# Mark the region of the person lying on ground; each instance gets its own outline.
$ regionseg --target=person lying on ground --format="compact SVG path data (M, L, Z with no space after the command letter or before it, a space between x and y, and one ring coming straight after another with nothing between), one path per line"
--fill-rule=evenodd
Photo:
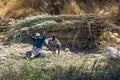
M61 44L59 40L57 39L56 38L54 33L52 36L52 38L49 38L45 40L45 45L47 46L48 50L55 51L55 53L57 49L58 51L58 56L60 54Z
M42 48L42 46L46 38L46 35L44 31L43 33L43 37L41 37L40 33L36 33L34 38L31 34L30 34L28 30L26 30L26 34L29 35L29 36L33 42L33 47L31 53L31 58L34 58L38 55Z

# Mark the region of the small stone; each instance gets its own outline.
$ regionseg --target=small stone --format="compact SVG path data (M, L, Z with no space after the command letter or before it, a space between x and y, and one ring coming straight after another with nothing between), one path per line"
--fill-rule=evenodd
M70 54L71 54L71 50L70 52L69 48L65 48L65 52L69 53Z
M119 52L116 48L112 47L108 47L106 50L105 54L104 52L104 57L108 60L115 60L116 58L116 60L120 59Z

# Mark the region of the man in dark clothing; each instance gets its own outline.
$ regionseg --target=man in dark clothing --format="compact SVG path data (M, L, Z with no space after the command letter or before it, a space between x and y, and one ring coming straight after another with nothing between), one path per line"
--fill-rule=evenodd
M56 38L54 34L53 33L52 38L49 38L45 40L45 44L46 44L48 49L52 51L54 51L58 50L58 56L60 54L61 44L59 40L57 39Z
M28 33L30 32L26 30L26 34L29 35L30 39L31 38L33 42L33 47L31 53L31 58L35 58L39 53L40 50L41 52L42 46L46 38L45 32L43 33L43 37L40 37L40 33L36 33L34 38L30 33Z

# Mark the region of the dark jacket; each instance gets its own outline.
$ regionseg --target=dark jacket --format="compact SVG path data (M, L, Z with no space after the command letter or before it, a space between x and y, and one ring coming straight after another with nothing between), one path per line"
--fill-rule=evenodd
M38 39L34 37L31 35L29 35L31 39L33 42L33 47L40 48L42 48L42 46L46 38L45 34L42 38L38 38Z

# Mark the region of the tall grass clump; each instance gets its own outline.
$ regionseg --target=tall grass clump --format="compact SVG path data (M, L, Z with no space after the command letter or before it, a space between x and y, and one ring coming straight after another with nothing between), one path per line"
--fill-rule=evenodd
M62 65L55 65L51 67L47 67L47 65L49 62L44 61L46 60L41 60L41 62L37 61L39 62L32 63L34 62L33 60L31 64L30 60L29 62L26 62L20 65L13 64L13 63L6 66L7 67L1 68L0 72L3 73L0 75L0 79L3 80L120 80L120 72L119 74L120 70L120 64L119 64L120 62L118 61L107 62L106 64L102 65L101 66L101 61L97 60L94 61L91 65L87 63L89 62L85 60L83 60L81 64L77 63L77 61L68 62L70 63L66 64L69 66L61 66L65 64L64 61Z

